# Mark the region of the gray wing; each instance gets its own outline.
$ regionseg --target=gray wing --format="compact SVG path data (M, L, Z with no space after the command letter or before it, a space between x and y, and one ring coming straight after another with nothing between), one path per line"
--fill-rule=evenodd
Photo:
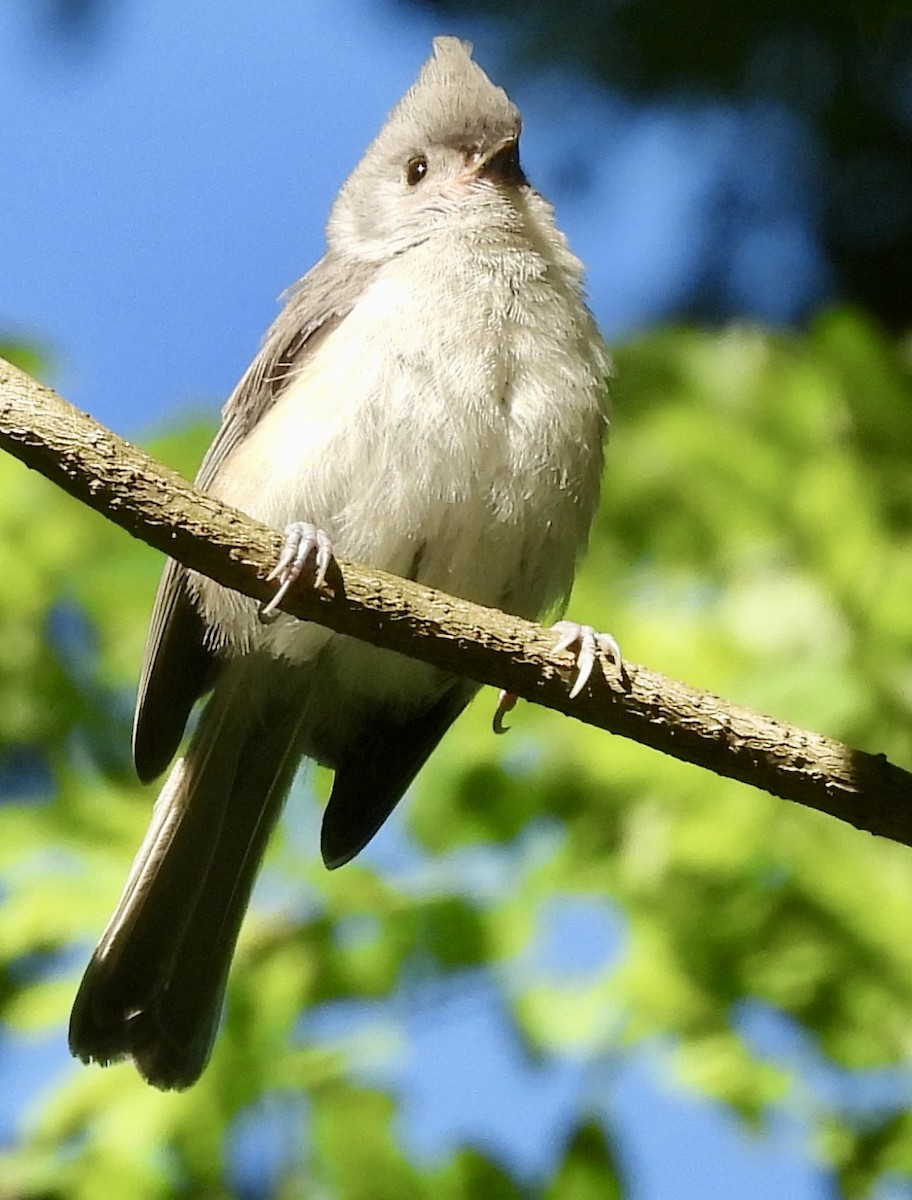
M226 458L272 406L289 381L332 329L346 317L371 281L376 268L366 263L340 262L328 254L284 295L284 307L266 335L260 350L223 408L222 422L197 474L196 485L206 489ZM153 610L139 686L133 733L133 756L138 775L145 783L161 774L177 751L190 712L197 699L212 686L217 672L216 656L205 640L206 627L186 592L186 569L169 560L162 575Z
M323 816L320 851L329 870L344 865L370 841L386 820L435 747L477 690L478 684L464 679L454 679L440 697L428 707L405 716L375 710L352 731L333 762L335 774L332 792Z

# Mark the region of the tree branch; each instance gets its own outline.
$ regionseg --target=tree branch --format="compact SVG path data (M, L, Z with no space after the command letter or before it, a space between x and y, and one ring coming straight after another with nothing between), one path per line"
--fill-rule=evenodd
M634 664L598 672L575 700L568 699L572 654L551 655L557 636L538 625L472 604L362 565L340 562L344 584L333 596L292 588L281 607L285 612L514 693L592 725L635 740L673 756L839 818L862 829L912 846L912 776L887 760L733 705ZM0 446L138 538L222 584L262 601L272 596L275 586L265 580L281 549L283 536L200 491L0 358Z

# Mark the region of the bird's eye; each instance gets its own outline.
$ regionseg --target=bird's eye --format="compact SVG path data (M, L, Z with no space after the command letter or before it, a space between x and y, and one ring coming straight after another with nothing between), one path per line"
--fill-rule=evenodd
M416 155L409 159L406 169L406 181L409 186L414 186L420 182L425 176L428 170L428 163L425 155Z

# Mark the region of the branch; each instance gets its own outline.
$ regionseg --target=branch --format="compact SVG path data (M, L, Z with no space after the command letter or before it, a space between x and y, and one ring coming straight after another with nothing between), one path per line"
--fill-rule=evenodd
M571 653L551 654L557 636L539 625L487 609L362 565L341 561L344 584L333 596L292 588L281 607L288 613L496 687L681 759L831 815L867 831L912 846L912 776L879 755L873 755L733 705L634 664L598 673L576 699L567 699L573 663ZM0 358L0 446L141 540L222 584L261 601L270 598L276 587L265 580L282 547L283 536L207 495L68 404L48 388Z

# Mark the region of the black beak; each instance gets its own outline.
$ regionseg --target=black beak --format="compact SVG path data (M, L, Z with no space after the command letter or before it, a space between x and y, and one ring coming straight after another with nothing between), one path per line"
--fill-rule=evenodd
M520 186L527 182L519 161L519 138L514 134L498 143L474 165L473 173L478 177L500 186Z

